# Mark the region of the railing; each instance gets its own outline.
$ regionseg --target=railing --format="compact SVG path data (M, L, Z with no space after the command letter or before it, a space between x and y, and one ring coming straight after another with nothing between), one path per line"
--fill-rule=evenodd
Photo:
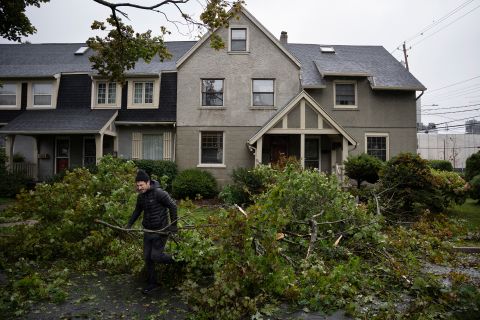
M9 167L9 171L13 173L23 174L25 176L33 180L37 180L38 175L37 168L37 164L25 162L14 162Z

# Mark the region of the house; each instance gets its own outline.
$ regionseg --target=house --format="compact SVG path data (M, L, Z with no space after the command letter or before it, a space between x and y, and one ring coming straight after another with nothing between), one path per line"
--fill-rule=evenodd
M112 153L124 158L170 159L176 162L180 170L196 167L212 172L221 184L228 182L232 170L239 167L252 167L258 164L276 162L282 155L298 157L303 166L327 172L336 172L348 155L366 152L385 160L402 151L416 152L416 92L426 88L382 47L304 44L289 43L286 31L277 39L249 12L244 9L231 22L229 27L215 30L226 42L225 49L217 51L209 46L209 33L197 42L167 42L174 59L165 62L139 63L133 71L128 73L126 85L110 83L91 70L88 58L91 52L76 44L0 45L0 80L4 85L0 92L0 133L6 135L7 153L11 155L18 151L26 152L30 143L30 159L39 179L43 179L65 168L93 163L104 154Z

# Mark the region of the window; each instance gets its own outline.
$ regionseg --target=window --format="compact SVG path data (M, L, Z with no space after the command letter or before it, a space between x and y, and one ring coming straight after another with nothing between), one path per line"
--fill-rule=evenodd
M223 132L201 132L201 164L223 164L223 149L224 151L223 142Z
M59 173L69 168L70 148L70 141L68 137L57 137L56 140L56 145L55 158L56 164L55 169L55 173Z
M163 160L163 135L159 134L142 134L142 141L143 159L150 160Z
M252 81L253 97L253 106L274 106L274 79L255 79Z
M16 101L17 93L17 85L15 84L3 83L3 85L0 85L0 106L16 106L17 104L17 99Z
M246 52L247 50L247 29L245 28L231 28L230 31L230 51L242 52Z
M50 83L35 83L32 85L33 93L33 105L36 106L51 106L52 104L52 93L53 85Z
M223 91L224 79L202 79L202 106L223 106Z
M366 134L366 151L368 155L374 156L380 159L380 160L387 161L389 157L389 145L388 134Z
M154 86L153 81L149 81L145 82L134 82L134 90L133 103L136 104L149 104L153 103L153 90Z
M337 107L339 106L356 107L356 84L353 82L336 82L335 85L335 106Z
M116 103L116 94L117 86L115 82L98 82L97 87L97 104L101 105L105 105L107 104L111 105Z

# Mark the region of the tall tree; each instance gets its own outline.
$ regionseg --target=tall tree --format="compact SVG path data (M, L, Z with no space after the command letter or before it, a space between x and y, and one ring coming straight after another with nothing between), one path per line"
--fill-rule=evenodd
M105 37L98 36L89 38L86 44L96 52L90 58L93 68L97 70L99 74L113 81L124 82L125 78L125 72L134 68L137 61L141 59L149 63L157 54L162 61L171 57L163 37L171 32L164 26L160 26L160 35L153 36L151 29L144 33L137 33L132 26L124 24L120 17L128 19L127 9L143 10L155 12L163 16L167 22L173 25L178 29L181 25L195 28L201 32L209 32L221 27L227 27L229 19L240 11L241 6L246 0L196 0L203 5L203 11L200 15L200 19L196 19L184 12L185 5L194 0L167 0L159 1L151 5L145 5L137 4L132 1L119 3L108 0L91 0L101 5L110 8L112 15L105 21L94 21L91 26L93 30L108 31ZM20 42L22 38L37 32L25 14L26 7L33 5L39 7L41 2L47 2L51 0L1 0L0 5L1 12L0 21L0 35L7 39ZM214 49L221 49L225 45L222 39L216 35L212 35L210 44ZM165 13L164 9L169 6L177 9L180 19L176 20Z

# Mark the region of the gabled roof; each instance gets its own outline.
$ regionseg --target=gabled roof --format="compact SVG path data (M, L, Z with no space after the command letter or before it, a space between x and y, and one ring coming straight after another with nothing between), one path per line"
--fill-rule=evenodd
M117 115L117 110L80 110L82 109L60 110L27 110L15 118L5 126L0 129L0 133L7 134L76 134L80 133L89 134L103 133L108 125L112 123Z
M0 77L7 78L48 77L52 77L56 74L65 73L81 73L96 74L97 72L91 68L91 64L88 58L94 53L91 49L86 51L84 55L75 55L75 52L81 47L86 45L83 43L55 43L53 44L0 44ZM183 55L194 45L195 41L178 41L176 42L166 42L167 48L172 54L172 59L161 62L157 56L148 64L142 60L136 63L135 69L127 71L127 75L139 75L158 74L163 71L176 71L176 61Z
M302 63L302 85L304 88L313 87L325 87L326 83L325 76L361 76L368 77L372 89L409 90L415 90L422 91L426 89L408 70L381 46L358 46L336 45L327 45L335 49L335 53L322 53L320 48L326 45L308 44L296 44L292 43L287 45L288 50Z
M248 10L241 6L241 12L273 42L293 63L299 67L302 67L298 59L293 55L283 46L281 44L278 39L259 22ZM209 32L202 37L185 55L178 60L177 64L177 68L179 68L201 45L209 39L212 34L213 33ZM215 29L213 32L217 31L219 29Z
M303 99L307 101L311 107L325 119L331 127L338 131L341 135L347 139L349 143L353 145L357 145L357 143L350 134L329 115L308 93L303 90L295 97L291 100L269 120L267 122L258 132L247 141L248 144L253 145L254 143L271 129L285 116Z

